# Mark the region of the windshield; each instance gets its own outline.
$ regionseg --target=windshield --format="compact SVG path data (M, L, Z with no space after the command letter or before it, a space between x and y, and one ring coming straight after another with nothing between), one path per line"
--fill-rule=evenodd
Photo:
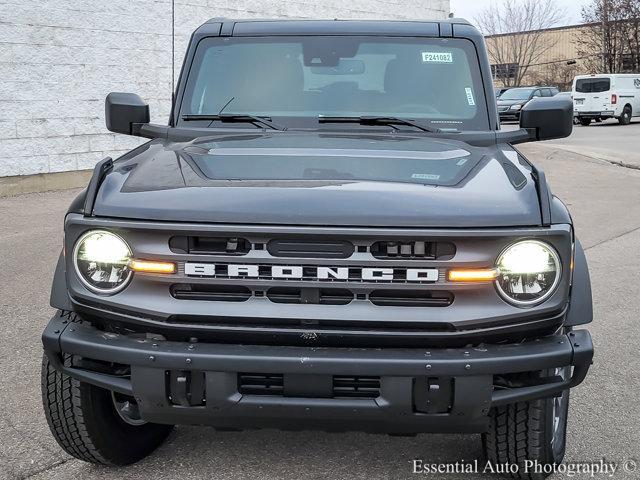
M588 78L586 79L580 79L576 80L576 92L583 93L594 93L605 92L610 89L610 78Z
M528 100L530 96L534 89L522 88L516 88L514 89L510 89L508 90L500 96L500 100Z
M195 115L241 114L268 117L289 128L312 122L315 128L325 128L318 121L318 117L352 117L367 116L396 117L415 120L426 126L479 130L489 129L488 116L477 56L472 42L461 39L407 38L353 36L270 37L237 37L207 38L200 42L188 77L180 113L180 123L187 114L193 121ZM396 124L396 128L416 130L410 126ZM221 127L224 122L210 122L212 126ZM343 128L359 128L351 123Z

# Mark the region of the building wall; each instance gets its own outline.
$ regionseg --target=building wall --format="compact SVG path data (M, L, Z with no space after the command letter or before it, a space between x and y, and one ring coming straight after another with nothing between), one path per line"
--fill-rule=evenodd
M170 108L171 82L171 32L172 12L170 0L0 0L0 177L92 168L97 161L107 156L115 157L140 143L139 139L109 133L104 126L104 97L111 91L128 91L140 94L150 105L152 121L166 124ZM190 33L210 17L315 18L372 19L445 19L449 12L449 0L175 0L176 63L179 68Z
M570 73L574 74L591 73L585 65L584 59L579 58L578 48L581 32L587 27L580 25L570 26L550 29L542 32L541 44L551 45L528 69L523 84L532 84L547 76L553 77L552 72L558 77L555 83L560 83L566 75ZM528 34L523 32L491 36L486 37L491 64L496 63L495 59L491 58L491 47L492 43L507 42L514 37ZM503 86L505 82L498 78L494 78L495 86ZM567 66L566 61L576 61L575 65ZM555 72L550 71L552 63L557 67Z

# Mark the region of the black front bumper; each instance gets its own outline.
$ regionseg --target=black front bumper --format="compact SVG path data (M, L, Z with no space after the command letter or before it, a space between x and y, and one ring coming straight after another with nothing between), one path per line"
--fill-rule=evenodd
M520 117L520 111L506 111L504 112L499 112L499 119L502 121L518 121Z
M582 382L592 361L593 347L589 332L584 330L550 336L518 344L491 345L475 348L431 349L326 348L192 343L138 339L101 331L91 326L69 322L68 318L56 314L43 333L44 349L51 363L73 378L136 397L145 420L158 423L211 425L221 428L258 428L350 430L402 433L437 432L481 432L486 430L488 422L487 414L492 406L553 396ZM348 398L312 395L314 381L337 376L379 376L379 395L375 398ZM239 374L244 372L281 375L296 384L297 394L261 395L240 393L238 386ZM574 366L571 378L552 377L547 383L514 387L494 388L495 376L552 369L567 366ZM184 376L202 376L204 399L199 406L171 398L170 389L176 387L176 376ZM76 366L66 366L62 361L62 353L100 362L111 362L130 366L130 375L120 376ZM441 405L434 413L432 402Z

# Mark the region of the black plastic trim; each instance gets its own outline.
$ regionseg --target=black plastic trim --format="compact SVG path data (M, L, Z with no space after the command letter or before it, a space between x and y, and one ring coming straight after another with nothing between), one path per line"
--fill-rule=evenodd
M86 191L84 207L84 216L93 216L93 210L99 188L106 175L111 169L113 166L113 161L111 157L107 157L97 163L94 169L94 171Z
M568 312L565 322L565 326L573 326L591 323L593 319L593 306L591 285L589 271L587 261L584 250L579 240L575 239L574 265Z
M544 171L531 164L532 168L532 175L534 179L538 193L541 215L541 226L548 227L551 225L551 201L552 195L551 195Z
M62 251L59 256L54 274L50 296L50 305L54 308L66 311L72 310L72 305L68 293L66 278L66 263L64 255L64 251Z

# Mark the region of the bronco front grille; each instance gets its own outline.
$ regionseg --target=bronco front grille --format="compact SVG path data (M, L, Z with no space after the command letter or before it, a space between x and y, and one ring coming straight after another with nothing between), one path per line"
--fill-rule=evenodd
M134 273L128 287L112 298L93 295L75 281L69 283L73 304L96 323L116 322L124 328L161 335L176 340L242 344L329 347L417 347L475 345L482 342L523 338L531 332L552 332L561 322L566 303L558 300L568 291L567 275L557 293L543 305L527 309L514 308L498 295L494 282L452 282L447 276L452 269L481 269L494 267L496 256L509 245L521 238L543 238L556 248L564 262L570 255L571 227L535 228L484 228L357 227L345 226L189 223L118 221L120 235L129 243L137 258L176 263L174 274ZM98 224L98 220L76 218L67 231L69 239ZM73 249L71 239L66 246Z

